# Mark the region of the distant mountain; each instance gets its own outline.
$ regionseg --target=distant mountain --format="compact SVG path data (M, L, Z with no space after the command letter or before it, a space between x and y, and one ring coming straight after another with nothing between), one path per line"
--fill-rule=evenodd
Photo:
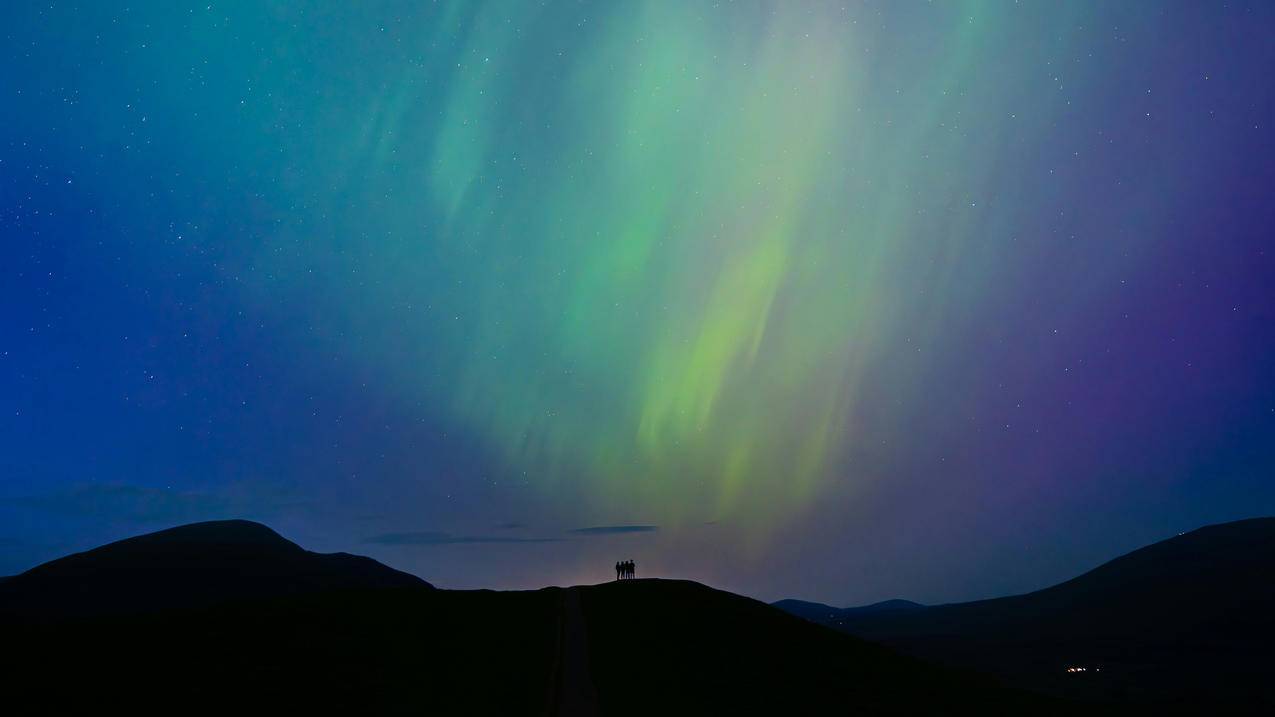
M1275 667L1275 518L1260 518L1205 527L1129 553L1065 583L1024 595L913 610L856 612L805 610L804 617L919 657L994 673L1014 684L1070 697L1133 704L1193 705L1226 703L1235 710L1275 708L1275 684L1269 678Z
M772 603L773 606L799 617L817 622L828 622L850 616L903 611L913 611L926 608L922 604L902 599L893 599L867 605L847 608L837 608L820 603L791 599L786 599Z
M0 603L40 612L0 611L0 703L12 713L88 713L114 707L131 713L260 712L607 715L686 714L817 714L831 709L862 714L958 713L1044 714L1065 712L1067 705L1000 686L987 677L934 666L797 618L756 601L685 581L639 580L525 592L443 591L366 559L310 554L261 525L235 522L189 526L116 543L41 566L0 585Z
M137 613L204 607L238 599L279 597L338 590L388 588L432 588L428 583L414 576L387 567L371 559L344 553L320 554L307 551L263 525L240 520L197 523L124 540L46 563L0 582L0 613L61 617Z
M838 618L842 609L820 603L794 599L784 599L770 604L772 606L801 618L816 622L825 622Z

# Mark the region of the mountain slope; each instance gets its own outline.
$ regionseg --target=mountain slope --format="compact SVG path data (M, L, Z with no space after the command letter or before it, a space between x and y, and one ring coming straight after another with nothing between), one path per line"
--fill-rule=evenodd
M1137 702L1212 703L1221 698L1238 705L1275 704L1275 692L1266 676L1275 665L1270 646L1275 638L1275 518L1261 518L1205 527L1134 551L1067 582L1024 595L900 612L814 614L816 621L927 659L993 672L1016 684L1074 697ZM1067 667L1086 667L1084 673L1068 673Z
M390 588L431 588L425 581L385 566L369 558L342 553L319 554L306 551L265 526L248 521L236 520L197 523L123 540L46 563L0 583L0 611L34 616L106 615L204 607L235 599L273 597L349 589Z

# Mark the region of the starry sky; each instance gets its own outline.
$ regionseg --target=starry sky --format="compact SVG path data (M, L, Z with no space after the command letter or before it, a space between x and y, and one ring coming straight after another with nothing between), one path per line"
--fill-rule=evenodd
M641 574L691 578L761 598L799 597L846 605L897 597L935 603L1028 591L1069 577L1121 552L1211 522L1275 513L1275 41L1272 3L946 2L200 2L6 2L0 21L0 574L136 533L206 518L260 519L311 549L363 552L445 587L525 588L609 579L616 559L635 558Z

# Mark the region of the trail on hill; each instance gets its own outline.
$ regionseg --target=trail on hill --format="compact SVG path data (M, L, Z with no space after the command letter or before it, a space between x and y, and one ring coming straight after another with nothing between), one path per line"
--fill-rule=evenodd
M599 715L597 693L590 674L587 633L578 589L567 588L562 591L559 613L559 630L556 683L550 713L556 715L586 716Z

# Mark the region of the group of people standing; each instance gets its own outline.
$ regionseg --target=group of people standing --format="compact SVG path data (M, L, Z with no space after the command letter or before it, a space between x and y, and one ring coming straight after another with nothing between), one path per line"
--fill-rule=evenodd
M635 578L636 574L635 562L632 560L617 562L615 566L617 578L617 580L630 579Z

